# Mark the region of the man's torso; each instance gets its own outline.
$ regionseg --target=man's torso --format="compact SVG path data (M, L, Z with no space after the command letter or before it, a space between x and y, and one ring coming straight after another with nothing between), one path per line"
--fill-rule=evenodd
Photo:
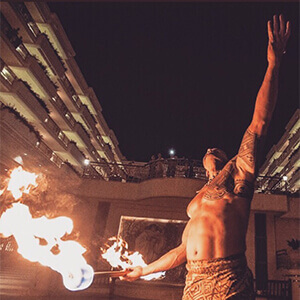
M235 254L244 252L246 248L245 243L245 238L249 216L250 204L253 194L253 185L236 169L236 158L232 158L216 177L212 180L210 184L204 186L188 206L187 211L190 218L184 233L183 239L185 239L187 255L187 260L195 260L225 257Z

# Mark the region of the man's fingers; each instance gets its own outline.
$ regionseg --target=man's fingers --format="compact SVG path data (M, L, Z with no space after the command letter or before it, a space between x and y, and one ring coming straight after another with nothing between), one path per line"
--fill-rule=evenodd
M291 32L291 28L289 20L286 25L286 30L285 34L286 40L290 37Z
M267 25L268 33L269 40L272 44L274 42L274 38L271 24L271 21L268 21Z
M273 32L275 36L278 36L279 32L279 26L278 19L277 15L274 15L273 18Z
M285 23L283 15L281 14L279 17L280 25L280 29L279 33L281 37L282 35L282 38L285 34Z

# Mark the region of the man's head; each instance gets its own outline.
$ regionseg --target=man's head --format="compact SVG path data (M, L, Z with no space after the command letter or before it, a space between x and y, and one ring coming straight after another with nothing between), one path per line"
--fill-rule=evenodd
M222 150L217 148L212 148L208 149L204 157L203 158L203 165L207 172L207 174L209 177L209 173L221 170L228 160L226 153Z

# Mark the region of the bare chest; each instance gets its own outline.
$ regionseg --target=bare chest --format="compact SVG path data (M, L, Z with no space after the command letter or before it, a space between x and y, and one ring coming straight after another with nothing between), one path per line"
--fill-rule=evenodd
M232 208L240 205L240 203L248 202L251 200L253 193L253 184L241 176L236 172L234 162L230 162L230 164L226 165L220 173L208 184L204 186L196 196L190 203L188 207L187 212L190 217L196 213L210 211L214 211L216 213L220 212L221 213L230 207Z

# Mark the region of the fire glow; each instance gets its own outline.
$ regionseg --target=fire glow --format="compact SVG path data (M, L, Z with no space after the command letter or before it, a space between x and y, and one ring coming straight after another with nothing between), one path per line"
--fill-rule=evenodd
M102 248L102 257L108 261L111 266L115 268L130 269L134 267L139 266L143 267L147 266L142 256L139 252L130 252L128 249L128 245L126 241L119 237L113 237L109 239L109 242L113 242L112 246L106 248L106 250ZM159 272L151 274L144 276L140 278L146 280L158 279L164 277L165 272Z
M37 174L26 172L28 171L23 170L21 166L18 166L20 167L14 169L11 173L9 182L8 183L7 190L11 192L15 200L17 200L21 198L23 193L29 194L31 188L37 186L36 180L38 176Z
M0 216L0 233L5 237L14 236L18 247L17 251L26 259L32 262L37 262L58 272L62 275L64 284L66 288L72 291L78 291L89 287L93 281L94 273L93 269L85 260L82 254L87 250L77 242L70 240L61 240L63 236L72 232L73 228L73 221L67 217L60 217L49 219L44 216L39 218L33 218L29 210L29 207L24 204L18 202L13 204ZM20 199L24 193L29 193L31 187L37 187L36 180L38 175L24 171L21 166L11 172L10 179L6 190L10 192L15 200Z

